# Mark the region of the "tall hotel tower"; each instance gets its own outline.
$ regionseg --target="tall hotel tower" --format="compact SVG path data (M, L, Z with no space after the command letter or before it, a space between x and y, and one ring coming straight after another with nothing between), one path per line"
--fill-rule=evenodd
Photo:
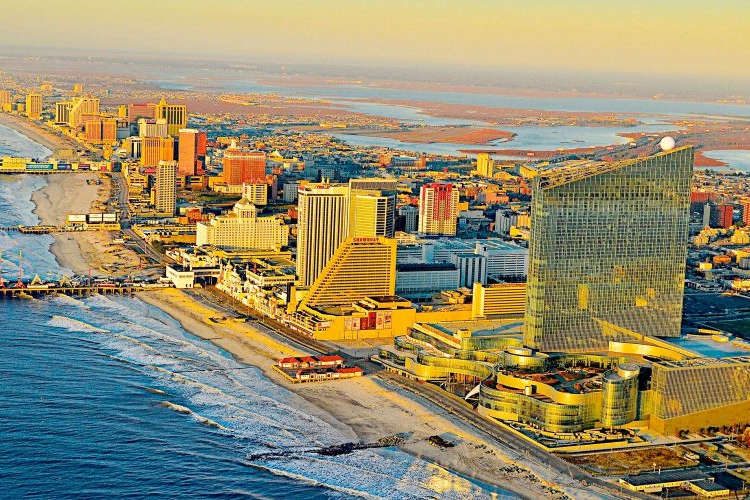
M347 237L349 226L349 188L346 184L338 185L332 185L321 183L308 185L299 188L298 197L297 270L298 282L301 287L309 287L322 271L339 246Z
M542 171L534 180L527 297L524 340L526 345L545 351L606 351L610 340L626 340L634 334L668 337L680 336L690 201L690 190L694 158L693 147L683 147L647 157L611 162L578 162Z
M455 236L457 226L459 193L452 184L445 184L434 183L421 186L419 202L419 209L418 232L427 235L440 235Z

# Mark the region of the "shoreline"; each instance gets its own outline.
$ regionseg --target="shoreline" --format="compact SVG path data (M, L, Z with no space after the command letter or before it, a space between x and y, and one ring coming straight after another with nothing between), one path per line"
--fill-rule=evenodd
M384 437L402 433L410 436L409 441L397 448L403 452L435 464L454 474L485 485L512 493L522 498L563 497L558 489L550 489L553 478L542 479L537 464L514 460L500 444L486 442L479 431L436 406L404 390L385 385L382 380L373 375L342 381L320 382L312 384L291 384L272 368L273 362L281 357L310 354L279 341L244 323L229 319L218 324L208 319L224 314L175 288L140 293L137 299L161 310L176 320L189 333L210 342L229 353L238 362L257 368L273 383L288 390L299 398L299 409L324 421L342 434L348 442L373 442ZM89 174L57 174L48 176L48 183L33 193L34 212L43 223L53 223L97 198L97 186L85 184ZM102 247L89 241L100 232L54 234L55 241L49 248L61 266L82 274L90 267L94 268ZM454 448L441 449L429 444L427 438L433 435L446 435L457 444ZM514 466L522 467L522 472L510 469ZM66 196L72 192L77 196Z
M249 325L229 320L218 325L208 319L222 314L176 289L139 293L139 299L163 311L178 321L187 332L211 342L231 354L237 361L260 370L271 382L288 390L299 398L300 410L319 418L340 432L350 441L373 442L383 437L401 433L411 436L398 450L437 465L454 474L525 498L563 498L562 488L552 487L554 471L539 471L543 465L512 457L500 444L485 441L480 432L458 418L406 391L388 386L380 379L372 375L347 380L294 385L290 383L272 369L274 360L284 356L308 354L276 340ZM47 176L47 184L33 193L34 212L43 224L60 224L69 213L87 213L95 203L109 196L111 185L107 182L101 186L84 182L99 175L91 174L56 174ZM56 234L50 249L60 266L81 274L94 267L108 273L101 255L114 253L113 262L123 262L126 257L119 252L128 251L121 245L112 245L109 233L85 232ZM452 448L440 449L428 443L427 438L433 435L446 435L457 444Z
M56 135L46 129L23 117L4 112L0 112L0 125L3 125L15 131L25 137L31 142L41 145L50 151L45 158L55 155L58 150L65 149L75 149L79 146L68 138Z

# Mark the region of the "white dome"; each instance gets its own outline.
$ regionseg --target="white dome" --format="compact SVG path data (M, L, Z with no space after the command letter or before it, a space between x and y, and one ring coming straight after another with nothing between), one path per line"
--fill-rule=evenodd
M674 148L676 143L674 138L670 136L666 136L661 139L659 145L663 152L664 151L668 151Z

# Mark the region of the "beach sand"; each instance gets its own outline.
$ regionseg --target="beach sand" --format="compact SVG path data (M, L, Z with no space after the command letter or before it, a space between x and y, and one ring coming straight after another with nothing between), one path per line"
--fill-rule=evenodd
M164 289L140 294L140 299L159 308L180 322L183 328L200 337L207 339L232 354L238 361L258 367L275 383L285 387L300 396L301 409L324 420L354 441L373 442L390 435L402 433L410 437L400 448L408 453L469 477L512 491L525 498L561 498L561 493L549 486L556 477L553 472L542 470L544 465L529 462L525 457L510 456L505 450L486 441L476 430L438 407L423 401L407 391L388 385L374 374L353 379L305 384L292 384L272 368L273 361L281 357L308 354L281 343L243 322L229 319L218 324L210 318L222 317L222 313L176 289ZM433 435L441 435L456 443L456 447L441 449L429 444L426 439ZM519 472L514 466L526 469Z
M93 274L102 275L125 276L137 270L140 258L132 250L112 243L114 233L107 231L87 231L85 232L70 232L54 234L55 241L50 249L61 267L67 268L77 274L87 274L90 269ZM112 183L108 177L92 173L74 173L52 174L47 176L47 185L32 194L32 200L36 205L34 212L39 218L41 224L54 225L63 225L68 214L84 214L103 211L102 203L109 195ZM101 180L100 184L86 182Z
M61 149L77 149L81 147L68 137L59 136L48 130L30 121L24 117L14 115L0 112L0 123L19 132L33 141L44 146L54 153Z

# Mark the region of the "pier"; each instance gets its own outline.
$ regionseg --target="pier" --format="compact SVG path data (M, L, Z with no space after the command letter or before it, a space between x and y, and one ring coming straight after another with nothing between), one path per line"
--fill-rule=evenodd
M60 294L77 297L85 297L98 294L107 295L119 295L132 296L138 291L147 290L142 287L128 286L110 286L102 285L80 286L33 286L24 286L0 287L0 298L5 299L20 299L39 298L52 295L52 296Z
M114 223L108 224L105 223L101 224L88 224L76 226L67 225L65 226L43 225L29 226L20 225L14 226L0 226L0 231L13 232L19 232L25 234L46 234L68 232L99 231L120 231L121 227L119 223Z

